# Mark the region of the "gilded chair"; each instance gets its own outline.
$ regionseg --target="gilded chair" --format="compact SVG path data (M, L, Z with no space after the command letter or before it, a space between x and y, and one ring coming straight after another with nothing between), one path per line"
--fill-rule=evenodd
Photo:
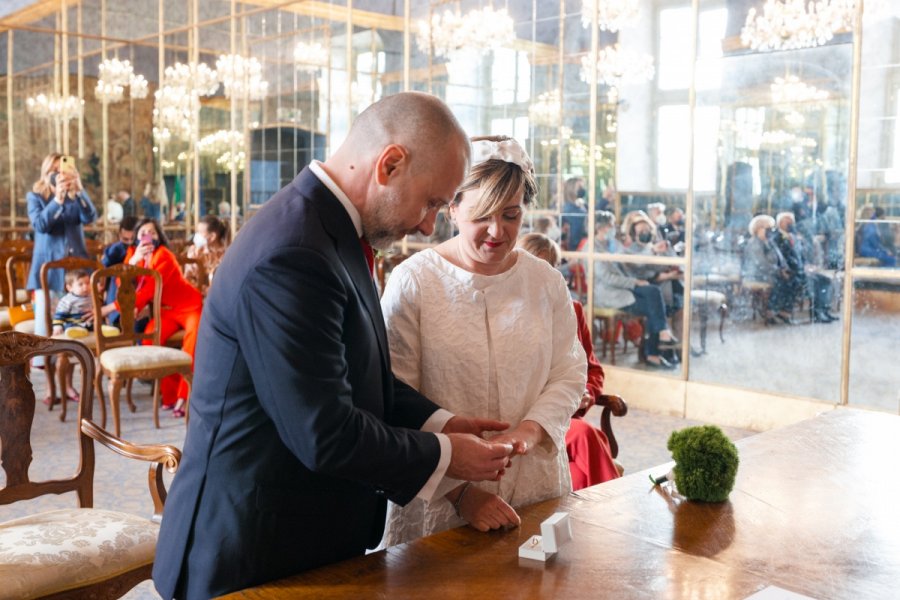
M45 318L52 335L52 311L49 284L49 270L54 269L61 269L65 271L80 269L90 272L102 268L102 264L93 259L72 256L61 259L47 262L42 265L39 273L41 288L44 298ZM59 369L54 365L53 361L47 361L46 366L48 377L48 386L50 390L50 398L56 398L56 392L55 371L59 373L59 386L62 409L59 420L65 421L67 410L64 375L67 369L68 355L64 353L59 357ZM96 338L93 334L85 337L77 338L77 342L86 346L91 352L96 354ZM96 388L98 401L100 405L102 417L104 424L106 417L106 409L101 385ZM51 336L57 339L73 339L64 332L58 336ZM54 402L50 402L49 410L53 409ZM102 320L97 319L98 324Z
M182 374L190 385L192 378L192 360L190 354L181 350L160 345L160 327L155 327L152 333L141 333L134 331L136 291L139 285L146 284L146 278L152 278L155 284L152 306L152 317L155 323L160 323L162 280L158 271L125 264L96 270L91 277L91 291L95 314L100 314L104 301L105 289L102 283L108 278L118 278L117 301L119 307L121 331L114 335L107 335L103 330L95 331L100 368L97 374L98 384L101 376L105 374L109 379L109 398L115 433L119 436L120 428L119 396L123 385L133 378L154 380L153 408L154 424L159 429L160 386L158 380L171 374ZM136 408L129 393L127 397L130 409L133 413Z
M169 445L134 445L111 435L92 421L91 379L94 373L94 357L85 346L74 341L58 340L16 332L0 333L0 444L6 484L0 488L0 505L30 500L46 494L76 493L79 507L37 513L0 524L0 598L118 598L140 582L150 578L161 516L166 496L162 468L174 473L181 459L180 450ZM72 448L79 456L75 473L68 478L37 481L31 479L29 471L34 449L40 454L41 446L32 447L31 441L35 410L35 395L28 375L30 359L36 355L73 354L83 370L82 393L78 411L78 449ZM154 510L153 518L93 508L94 441L123 456L150 462L149 481ZM54 446L46 449L57 455L62 449Z
M619 330L624 328L627 323L634 321L640 324L642 331L646 331L645 317L616 309L600 307L595 307L593 313L596 331L600 342L600 357L604 359L609 351L610 355L610 365L616 365L616 349ZM643 340L637 344L639 360L644 361L644 353ZM627 352L629 339L623 330L623 344L622 353Z

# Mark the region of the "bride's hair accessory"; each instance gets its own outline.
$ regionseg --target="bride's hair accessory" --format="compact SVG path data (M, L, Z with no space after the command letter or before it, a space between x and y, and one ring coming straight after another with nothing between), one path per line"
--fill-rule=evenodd
M484 161L494 159L515 164L527 173L533 172L534 168L533 162L519 143L513 139L507 139L502 141L484 140L479 140L472 142L473 166Z

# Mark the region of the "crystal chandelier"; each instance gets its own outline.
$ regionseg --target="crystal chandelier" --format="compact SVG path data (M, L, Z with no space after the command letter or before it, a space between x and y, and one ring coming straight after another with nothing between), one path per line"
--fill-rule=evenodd
M255 57L248 58L235 54L222 54L216 62L216 71L218 78L224 85L224 93L226 97L247 98L251 100L262 100L267 96L268 82L262 79L262 68L260 63Z
M216 72L203 63L175 64L165 68L162 86L154 93L155 99L153 113L153 135L157 143L165 143L172 139L190 139L199 120L200 96L210 96L216 93L219 85Z
M447 11L440 15L432 15L430 22L423 20L417 21L417 42L420 49L427 54L432 48L436 57L450 58L452 54L462 51L470 51L484 53L509 44L515 39L514 23L506 9L495 10L489 6L482 9L474 9L464 16Z
M785 50L814 47L825 44L832 39L835 33L850 30L855 20L856 8L856 0L819 0L805 4L803 0L767 0L760 15L754 7L749 10L745 24L741 31L742 44L754 50Z
M175 87L181 87L199 96L211 96L215 94L220 84L215 70L210 69L205 63L190 63L186 64L176 62L175 64L165 68L163 84Z
M648 54L639 54L629 50L621 48L618 43L601 49L596 60L590 54L582 57L580 75L581 80L588 84L591 80L591 69L595 68L597 73L597 81L609 86L618 87L624 83L638 82L652 79L655 72L653 57Z
M45 118L64 123L83 114L84 101L74 96L63 97L56 94L45 95L41 93L34 97L27 98L26 105L28 112L38 118Z
M219 130L198 140L198 150L201 155L214 156L217 164L222 166L229 170L243 170L245 166L244 137L242 132L231 130ZM232 145L235 151L232 156Z
M148 94L148 83L142 75L135 74L131 63L127 60L121 61L117 58L103 60L99 66L99 78L95 90L95 95L97 99L106 104L113 104L123 100L125 87L130 87L131 98L140 99L145 98Z
M791 75L784 77L776 77L774 81L770 86L773 103L778 104L801 103L827 100L829 97L829 92L804 83L797 76Z
M581 20L584 27L590 27L593 13L597 12L599 29L616 33L624 26L636 21L640 12L637 0L599 0L599 12L597 6L598 0L582 0Z
M561 114L561 99L559 89L555 89L539 95L537 101L529 106L529 119L537 125L554 126L560 122Z
M321 68L327 67L329 60L329 52L320 42L308 43L300 40L294 47L293 55L298 69L308 72L314 72Z

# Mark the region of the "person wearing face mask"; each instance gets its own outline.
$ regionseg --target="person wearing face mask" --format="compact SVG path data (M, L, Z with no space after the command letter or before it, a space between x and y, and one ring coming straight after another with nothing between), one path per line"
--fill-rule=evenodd
M770 215L758 215L752 218L748 226L750 237L744 245L741 268L742 281L746 284L764 284L771 287L766 305L760 309L767 324L776 324L776 314L781 321L789 320L792 299L789 284L787 265L780 251L774 242L775 221Z
M160 273L162 280L162 295L159 324L151 319L145 331L150 333L159 328L162 345L180 328L185 331L182 349L193 357L202 308L202 298L198 290L185 279L175 256L169 249L167 237L155 219L143 218L136 225L136 243L128 249L125 259L125 263L154 270ZM165 377L161 382L162 405L164 409L173 409L173 417L183 417L190 387L181 375L176 374ZM152 277L142 277L137 286L135 305L137 312L141 311L153 300L155 281Z
M681 208L674 206L668 206L665 211L665 222L658 227L660 238L669 242L672 246L676 253L681 254L683 250L685 236L684 217L684 213Z
M774 236L774 241L785 260L787 267L787 275L790 291L790 308L804 297L812 298L813 308L813 322L828 323L838 319L829 312L832 295L831 279L818 272L812 266L808 267L804 258L804 244L810 243L796 232L795 215L791 212L783 212L776 216L777 230ZM788 324L793 324L793 320L781 313L775 317Z
M97 218L97 212L82 184L78 171L72 165L72 171L60 172L61 154L51 153L45 157L42 163L40 177L34 184L26 199L28 215L34 231L34 246L30 271L25 288L32 294L35 308L35 335L49 335L49 326L45 319L44 294L40 292L40 269L44 263L72 256L85 258L89 257L84 241L83 226L91 223ZM48 274L51 301L56 301L65 294L64 271L53 269ZM43 367L43 356L34 359L34 366ZM46 403L56 401L47 397Z
M624 265L625 273L635 278L646 280L660 288L666 307L666 316L672 316L683 307L684 291L680 281L684 274L679 267L633 263L628 263ZM634 211L626 215L625 221L627 225L626 236L633 242L625 248L625 253L649 256L675 256L671 246L666 240L659 237L657 227L650 217L641 211ZM677 361L677 352L668 347L663 355L670 361Z
M647 366L651 368L672 369L675 365L663 357L661 351L673 349L679 343L669 329L666 314L666 306L659 286L651 284L647 279L639 278L627 272L624 265L618 262L597 260L595 264L594 293L594 304L598 307L616 309L646 317L647 336L644 347ZM607 253L612 251L616 226L614 213L606 211L599 211L596 216L595 251L599 253Z
M205 215L197 224L196 231L192 239L192 243L187 250L187 256L202 261L208 282L198 282L199 270L195 264L187 264L184 271L185 277L199 289L204 290L207 284L212 282L214 274L220 263L229 243L229 229L225 222L214 215Z
M572 488L565 439L571 416L579 408L586 385L587 356L577 338L576 319L564 277L546 262L515 246L526 208L538 194L531 160L518 142L502 135L472 139L472 167L448 209L460 233L442 244L418 253L394 268L381 300L394 375L453 413L480 414L512 424L512 429L491 439L512 444L518 453L500 482L449 482L444 498L427 503L417 498L404 507L390 506L384 544L391 546L467 523L481 531L517 526L521 522L514 508L567 494Z
M647 205L647 213L651 221L658 227L662 226L666 223L666 219L665 215L666 207L665 203L651 203Z

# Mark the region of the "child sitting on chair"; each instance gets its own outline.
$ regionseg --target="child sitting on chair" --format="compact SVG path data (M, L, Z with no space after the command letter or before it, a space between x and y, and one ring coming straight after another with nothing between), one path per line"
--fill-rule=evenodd
M86 330L93 330L93 313L92 300L90 294L90 273L85 270L73 270L67 272L65 276L65 287L67 294L61 298L56 307L53 319L53 336L59 335L70 329L77 327ZM75 334L69 337L83 337Z
M92 302L90 291L90 273L86 270L73 270L65 273L65 287L67 294L61 298L56 307L53 318L53 335L57 336L65 333L71 338L84 337L88 331L93 329L94 321ZM79 397L77 392L73 387L73 365L69 362L67 371L64 375L67 387L65 394L69 400L78 401Z

